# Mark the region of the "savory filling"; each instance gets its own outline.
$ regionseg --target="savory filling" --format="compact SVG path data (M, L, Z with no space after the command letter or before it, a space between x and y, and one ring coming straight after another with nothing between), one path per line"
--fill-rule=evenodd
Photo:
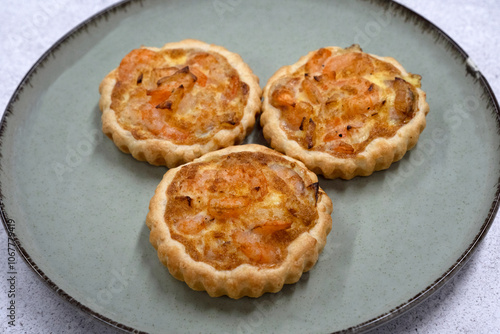
M411 74L405 76L393 65L361 52L358 46L354 46L333 54L329 49L320 49L302 66L291 75L277 81L270 90L270 104L281 111L280 125L290 140L294 140L305 149L326 152L335 157L344 158L353 157L364 150L369 143L379 137L391 137L405 124L411 120L417 110L418 99L416 87L420 87L420 76Z
M131 51L121 62L118 68L117 81L112 93L112 101L111 108L115 111L118 123L138 140L156 138L169 140L177 144L202 144L208 142L213 135L223 129L231 129L239 126L248 97L249 86L241 81L237 72L224 57L218 54L194 49L174 49L158 51L158 52L143 48Z
M189 164L180 169L167 190L167 204L165 214L165 220L170 231L171 237L184 245L187 252L192 259L204 262L219 270L231 270L244 263L264 267L273 267L278 265L286 258L288 245L300 235L314 227L318 217L316 207L319 185L293 163L283 158L261 153L249 152L239 152L216 158L212 161Z

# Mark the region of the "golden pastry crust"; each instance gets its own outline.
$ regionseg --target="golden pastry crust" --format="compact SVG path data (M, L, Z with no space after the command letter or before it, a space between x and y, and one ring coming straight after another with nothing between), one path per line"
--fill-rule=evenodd
M150 241L157 251L160 260L175 278L184 281L194 290L206 290L210 296L227 296L237 299L245 296L258 297L267 292L276 292L282 289L283 285L297 282L303 273L311 269L325 245L327 236L331 229L332 202L319 186L317 176L306 168L301 162L260 145L249 144L230 147L210 153L189 163L168 171L164 176L150 202L150 210L147 216L146 223L150 230Z
M338 47L328 47L313 51L302 57L295 64L280 68L269 80L264 89L261 120L264 136L273 148L304 162L309 169L328 178L350 179L358 175L367 176L378 170L387 169L392 163L401 159L407 151L414 147L426 124L426 115L429 111L425 93L420 88L420 76L409 73L392 57L381 57L364 53L357 44L345 49Z
M103 132L110 137L119 149L137 159L155 165L177 166L209 152L241 142L254 126L256 114L260 111L260 103L261 91L258 79L240 56L220 46L212 45L196 40L184 40L179 42L169 43L160 48L144 47L131 51L121 62L119 67L111 71L102 81L99 88L101 96L99 104L102 114Z

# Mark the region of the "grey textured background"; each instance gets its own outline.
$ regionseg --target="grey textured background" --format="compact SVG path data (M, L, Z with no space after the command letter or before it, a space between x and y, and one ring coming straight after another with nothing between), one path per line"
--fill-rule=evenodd
M493 226L475 254L464 268L440 290L424 302L393 321L369 332L370 334L393 333L470 333L487 334L500 332L500 230L498 215ZM100 10L116 2L111 0L94 0L91 4L83 1L55 0L45 1L27 0L21 1L3 0L0 15L0 71L2 78L0 82L0 114L4 110L12 94L23 77L37 59L55 42L73 27ZM8 287L7 276L7 234L0 231L0 303L0 332L15 333L118 333L119 331L100 322L71 305L46 286L18 255L17 271L16 328L9 327L6 308ZM500 67L497 62L500 51L500 2L493 0L481 0L473 1L459 0L423 1L401 0L397 1L412 9L428 19L442 29L466 51L490 83L496 95L500 97Z

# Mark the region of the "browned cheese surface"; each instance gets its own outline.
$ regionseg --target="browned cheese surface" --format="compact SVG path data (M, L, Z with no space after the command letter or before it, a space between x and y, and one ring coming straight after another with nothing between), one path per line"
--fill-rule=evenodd
M134 50L124 57L118 68L117 81L112 93L112 101L111 108L115 111L118 123L138 140L156 138L169 140L176 144L205 144L216 133L222 129L231 129L238 126L241 120L248 97L249 86L241 81L237 72L224 57L218 54L194 49L175 49L156 51L143 48Z
M313 182L303 169L297 168L296 164L278 156L254 152L238 152L206 162L188 164L179 170L167 190L167 203L165 213L165 220L172 237L184 245L188 254L195 260L207 263L219 270L231 270L244 263L267 268L278 266L286 258L288 245L299 236L315 226L318 216L316 206L319 186L317 182Z
M379 137L387 138L393 136L401 127L412 119L417 109L418 99L415 87L420 87L420 76L411 74L405 76L393 65L362 52L358 52L353 47L334 53L328 49L320 49L302 66L292 74L279 80L270 89L270 104L281 111L280 125L288 137L306 149L325 152L335 157L344 158L352 157L363 151L370 142Z

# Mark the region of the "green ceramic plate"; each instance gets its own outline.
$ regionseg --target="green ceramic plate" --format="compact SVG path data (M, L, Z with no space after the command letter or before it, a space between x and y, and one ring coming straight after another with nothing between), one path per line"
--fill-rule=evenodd
M397 316L429 296L463 266L486 233L497 210L500 169L498 105L488 85L464 52L439 29L404 7L388 1L289 1L194 0L190 1L151 1L122 3L93 17L64 37L38 61L19 86L7 108L0 131L2 218L16 220L16 241L20 251L35 271L64 298L112 325L132 331L159 332L311 332L364 331ZM416 148L388 170L347 181L321 179L321 184L334 201L333 226L327 245L316 266L296 284L257 299L210 298L206 293L193 291L172 277L160 263L148 239L148 230L144 223L150 198L166 169L139 162L118 150L112 142L101 134L98 87L101 80L129 51L142 45L154 46L191 37L220 45L240 54L260 78L262 87L276 69L321 46L360 44L366 52L397 58L410 72L421 74L431 110L426 128ZM247 141L263 143L258 126Z

